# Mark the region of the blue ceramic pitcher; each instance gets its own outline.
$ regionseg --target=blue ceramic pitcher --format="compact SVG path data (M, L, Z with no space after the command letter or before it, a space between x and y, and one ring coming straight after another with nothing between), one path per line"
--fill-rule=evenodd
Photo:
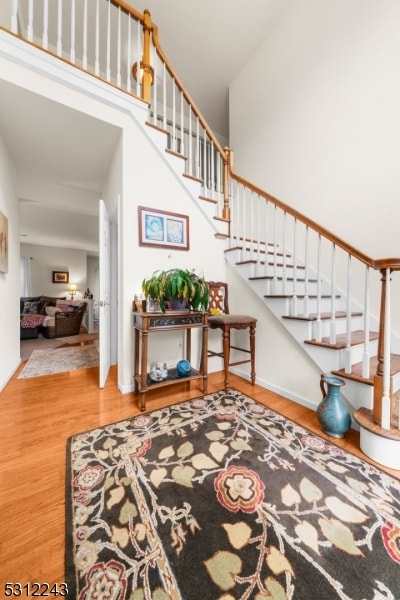
M323 397L317 408L317 416L324 432L333 437L342 438L346 432L351 428L351 417L341 397L340 388L346 383L342 379L326 374L321 374L320 386Z

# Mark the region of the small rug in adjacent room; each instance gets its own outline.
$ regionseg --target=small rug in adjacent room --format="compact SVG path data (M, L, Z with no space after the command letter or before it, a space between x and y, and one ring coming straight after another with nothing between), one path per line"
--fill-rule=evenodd
M99 353L96 345L92 344L88 344L69 348L63 348L33 351L29 359L21 372L17 378L27 378L57 373L98 366L99 362Z
M218 392L76 435L68 441L66 504L66 577L70 599L167 600L243 599L306 600L400 600L400 481L242 394L232 390Z

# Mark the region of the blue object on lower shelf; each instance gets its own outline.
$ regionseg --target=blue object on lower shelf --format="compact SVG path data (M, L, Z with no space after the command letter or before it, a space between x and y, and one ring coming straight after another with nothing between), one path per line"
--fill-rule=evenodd
M191 370L191 366L189 361L187 360L181 360L177 363L176 367L177 371L179 377L185 377L189 375Z

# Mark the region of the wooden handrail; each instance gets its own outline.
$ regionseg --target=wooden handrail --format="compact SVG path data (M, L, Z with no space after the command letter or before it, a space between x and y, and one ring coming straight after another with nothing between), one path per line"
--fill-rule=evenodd
M342 249L347 253L359 260L367 266L380 271L384 269L389 268L394 271L400 270L400 258L391 258L373 259L356 248L352 246L313 220L309 218L292 207L235 173L231 166L230 171L231 178L266 200L271 202L280 209L327 239L334 244Z

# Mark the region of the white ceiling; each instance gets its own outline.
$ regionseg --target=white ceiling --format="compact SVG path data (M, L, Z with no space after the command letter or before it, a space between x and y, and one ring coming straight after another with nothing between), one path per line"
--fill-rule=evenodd
M0 132L19 175L19 191L21 202L21 243L80 248L92 252L97 249L97 203L120 131L104 123L0 80ZM229 83L267 35L279 16L293 0L250 0L244 5L243 0L136 0L127 1L141 13L146 8L150 10L152 21L157 25L161 45L193 99L214 131L228 138L228 91ZM77 228L75 215L80 212L82 227ZM85 203L79 200L85 195Z

